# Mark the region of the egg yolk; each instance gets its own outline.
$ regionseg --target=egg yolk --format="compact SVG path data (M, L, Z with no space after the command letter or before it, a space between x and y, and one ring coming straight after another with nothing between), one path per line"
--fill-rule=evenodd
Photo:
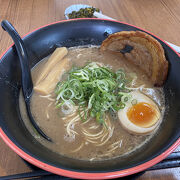
M153 107L153 106L147 103L143 102L142 102L140 103L139 103L135 105L134 105L128 110L127 115L129 120L134 124L138 126L146 128L151 126L155 124L157 122L156 113L157 112Z

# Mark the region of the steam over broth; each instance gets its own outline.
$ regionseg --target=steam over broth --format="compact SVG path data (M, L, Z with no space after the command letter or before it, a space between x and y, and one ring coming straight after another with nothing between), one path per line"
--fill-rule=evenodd
M44 96L34 92L31 101L31 110L37 123L40 127L53 141L53 143L51 143L38 136L34 131L27 117L21 93L20 98L20 108L23 120L27 128L36 139L45 146L53 151L65 156L85 160L98 160L111 158L125 155L132 152L141 147L150 140L152 136L156 133L158 128L149 135L135 135L130 133L122 127L116 114L112 115L108 114L106 116L106 121L107 127L97 123L93 117L84 122L80 119L78 113L76 112L67 116L62 113L61 110L55 107L56 97L54 93ZM164 104L163 89L153 87L144 73L139 70L125 60L116 55L107 53L101 53L98 47L77 47L75 48L70 48L67 56L70 60L71 66L81 67L85 65L89 62L99 62L109 66L115 71L121 68L127 73L134 73L138 77L134 79L131 88L137 88L152 99L158 106L163 118ZM44 58L32 71L33 81L35 82L38 75L48 58ZM65 72L63 79L66 79L67 76ZM81 112L83 117L84 116L83 112ZM69 134L66 132L69 130Z

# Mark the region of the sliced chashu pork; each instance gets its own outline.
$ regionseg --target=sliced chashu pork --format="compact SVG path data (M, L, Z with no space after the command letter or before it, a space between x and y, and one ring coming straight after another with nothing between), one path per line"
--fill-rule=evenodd
M123 56L129 61L145 72L145 74L149 77L153 84L157 86L161 86L164 82L167 76L168 68L168 62L165 57L164 51L161 45L156 39L149 35L143 32L139 31L120 31L122 32L118 32L111 35L106 39L105 39L101 45L101 50L104 51L108 51L108 50L112 52L117 53L121 56ZM132 46L132 50L128 53L119 53L121 52L119 51L124 49L126 45Z

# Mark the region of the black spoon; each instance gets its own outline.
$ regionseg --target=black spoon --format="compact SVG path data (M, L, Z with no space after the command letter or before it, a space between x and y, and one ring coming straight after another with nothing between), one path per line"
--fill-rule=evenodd
M24 44L23 41L11 23L6 20L3 20L1 23L2 28L9 33L9 34L13 40L17 51L20 62L22 75L22 89L27 113L30 120L30 121L39 134L47 140L52 142L52 141L40 128L35 121L31 113L30 106L30 100L33 90L33 86L31 74L28 61L28 55Z

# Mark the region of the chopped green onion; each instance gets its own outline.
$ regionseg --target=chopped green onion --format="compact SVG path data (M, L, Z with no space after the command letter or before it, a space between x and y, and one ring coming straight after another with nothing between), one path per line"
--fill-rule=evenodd
M109 67L102 66L104 65L100 63L93 62L81 68L74 67L69 71L68 75L67 80L63 82L59 82L56 87L55 92L57 96L56 101L56 107L61 107L65 111L65 107L72 109L72 106L78 106L78 110L79 116L82 121L86 121L88 116L95 117L98 122L106 126L104 121L105 113L112 111L116 112L119 110L124 108L126 104L131 98L126 87L127 80L125 72L121 69L114 73ZM80 110L85 112L82 118ZM87 110L85 109L87 106Z
M131 102L132 105L136 105L137 104L137 100L135 99L134 98Z

